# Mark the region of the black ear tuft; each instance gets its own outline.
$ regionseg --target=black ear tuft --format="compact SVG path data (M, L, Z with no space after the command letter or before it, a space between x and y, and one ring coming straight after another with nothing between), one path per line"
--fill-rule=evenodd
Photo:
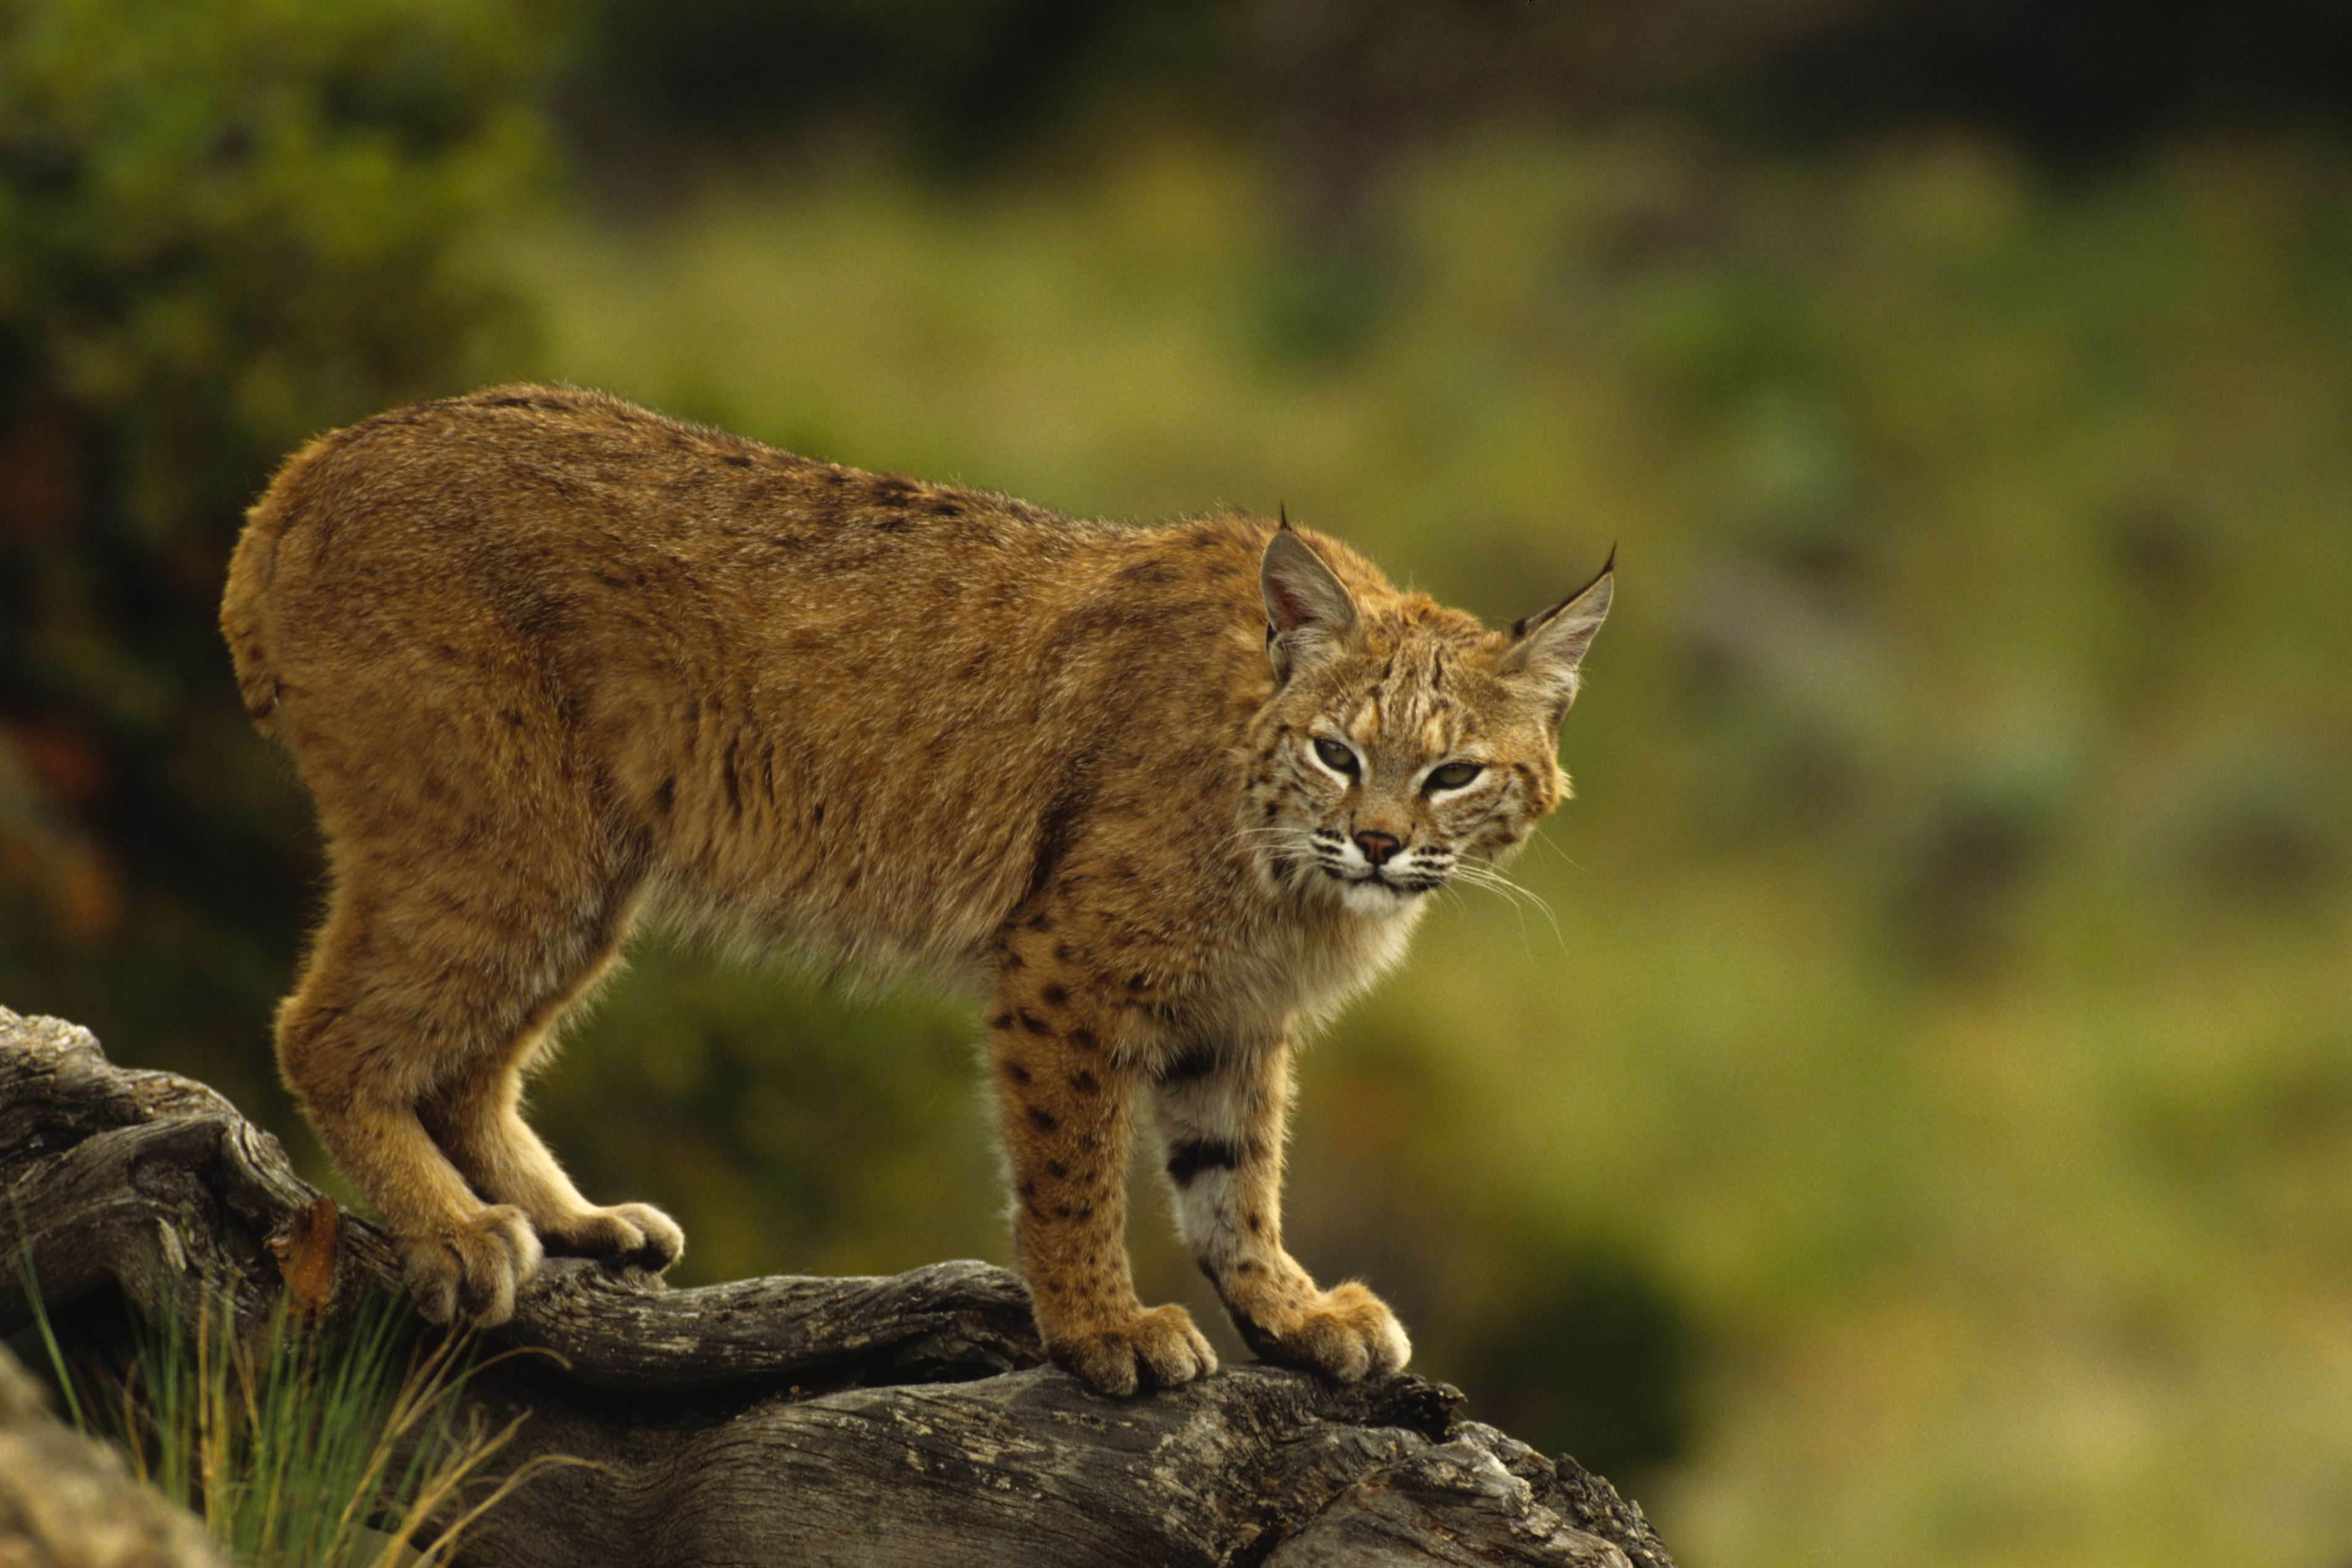
M1605 563L1591 582L1549 609L1515 623L1511 634L1514 644L1498 668L1505 677L1534 681L1547 689L1556 714L1564 714L1580 685L1580 661L1607 614L1613 595L1614 544Z

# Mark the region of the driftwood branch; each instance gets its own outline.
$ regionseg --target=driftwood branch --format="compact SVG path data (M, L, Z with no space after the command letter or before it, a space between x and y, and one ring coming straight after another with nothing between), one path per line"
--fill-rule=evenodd
M546 1454L593 1462L541 1468L478 1524L458 1561L526 1568L616 1563L1385 1564L1412 1563L1672 1565L1639 1511L1569 1459L1551 1460L1463 1415L1458 1392L1404 1374L1348 1391L1270 1367L1242 1366L1181 1390L1122 1402L1102 1399L1040 1361L1018 1278L981 1262L940 1263L894 1279L758 1280L674 1291L575 1261L544 1268L488 1347L554 1352L494 1360L467 1381L463 1397L495 1426L528 1415L494 1461L490 1482ZM237 1331L257 1335L289 1294L328 1328L399 1286L397 1258L374 1226L336 1214L292 1173L279 1146L207 1088L171 1075L114 1068L86 1030L0 1012L0 1181L15 1266L0 1280L0 1332L30 1321L21 1254L28 1257L51 1319L69 1334L118 1298L148 1321L189 1323L231 1301Z

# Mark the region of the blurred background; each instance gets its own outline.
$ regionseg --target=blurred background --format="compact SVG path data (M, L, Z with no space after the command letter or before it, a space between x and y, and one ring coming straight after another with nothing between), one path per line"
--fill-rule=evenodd
M207 1079L333 1180L272 1077L268 1025L322 895L319 847L286 763L244 721L213 617L240 513L285 452L314 433L400 402L521 375L593 384L815 455L1121 518L1276 504L1493 622L1547 605L1618 546L1620 596L1562 746L1580 792L1513 868L1530 898L1449 894L1408 965L1308 1056L1293 1162L1293 1245L1319 1275L1372 1281L1479 1416L1615 1478L1687 1565L2352 1563L2352 17L2328 0L0 0L0 1005L90 1025L116 1058ZM1010 1256L964 1003L917 994L858 999L654 941L541 1085L537 1119L593 1196L658 1201L689 1231L681 1281ZM1134 1233L1148 1293L1212 1307L1143 1184Z

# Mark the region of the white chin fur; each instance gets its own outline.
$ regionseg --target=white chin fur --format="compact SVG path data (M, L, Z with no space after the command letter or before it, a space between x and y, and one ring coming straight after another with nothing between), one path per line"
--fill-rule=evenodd
M1391 916L1403 912L1416 901L1418 895L1415 891L1399 888L1370 879L1341 881L1339 889L1344 905L1357 914L1373 917Z

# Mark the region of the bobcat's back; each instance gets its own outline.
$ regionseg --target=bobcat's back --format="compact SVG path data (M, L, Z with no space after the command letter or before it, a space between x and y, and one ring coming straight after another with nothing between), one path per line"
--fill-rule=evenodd
M597 878L639 872L657 900L873 959L977 957L995 928L1094 822L1123 820L1179 879L1234 828L1236 743L1268 689L1255 568L1271 524L1234 517L1141 531L1075 521L1005 498L858 473L675 423L589 393L509 389L387 416L327 438L297 458L257 512L235 563L226 618L249 709L294 750L323 806L363 819L329 824L339 842L415 830L397 851L415 864L452 857L584 855ZM513 832L450 839L445 803L478 791L532 802Z

